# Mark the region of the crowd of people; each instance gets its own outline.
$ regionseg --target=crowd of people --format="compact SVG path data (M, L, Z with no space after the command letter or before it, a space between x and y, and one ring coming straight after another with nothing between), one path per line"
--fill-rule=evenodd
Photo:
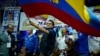
M87 35L78 31L74 31L72 28L73 32L69 33L68 27L64 26L62 28L54 30L54 26L55 26L54 22L52 20L48 20L46 23L46 27L44 28L40 26L39 26L35 23L30 20L29 19L29 24L32 26L36 27L39 30L34 34L33 35L33 30L35 30L31 27L27 27L27 30L26 31L22 31L18 32L17 36L17 40L16 42L15 37L12 33L14 29L14 26L12 24L8 24L6 28L5 32L0 33L0 56L100 56L100 37L98 37Z

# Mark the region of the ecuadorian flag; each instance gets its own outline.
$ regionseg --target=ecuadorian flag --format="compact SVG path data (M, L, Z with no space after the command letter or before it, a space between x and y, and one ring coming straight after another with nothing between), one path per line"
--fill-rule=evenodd
M18 0L19 3L24 11L28 17L32 17L38 15L45 14L49 14L54 16L64 22L71 26L77 30L86 34L96 36L100 36L100 20L94 15L92 11L87 8L84 4L85 0Z

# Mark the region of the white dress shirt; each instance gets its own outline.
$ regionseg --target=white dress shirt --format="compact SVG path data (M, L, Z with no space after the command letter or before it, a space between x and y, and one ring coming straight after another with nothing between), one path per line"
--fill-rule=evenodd
M92 52L92 51L95 52L99 50L100 50L100 37L88 37L88 39L89 51Z
M65 42L65 36L63 37L58 37L57 40L57 47L61 50L67 48L67 44Z

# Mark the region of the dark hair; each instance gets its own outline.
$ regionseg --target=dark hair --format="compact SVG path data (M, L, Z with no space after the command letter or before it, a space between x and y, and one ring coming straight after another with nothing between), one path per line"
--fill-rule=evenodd
M12 12L10 11L8 11L8 14L12 14Z
M54 27L54 21L53 20L49 20L52 24Z
M8 24L6 27L6 29L8 29L10 25L14 27L12 24Z

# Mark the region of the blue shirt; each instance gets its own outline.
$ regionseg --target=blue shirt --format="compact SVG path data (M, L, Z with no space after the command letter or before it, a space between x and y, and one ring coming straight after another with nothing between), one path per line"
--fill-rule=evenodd
M20 51L24 44L23 41L24 43L24 37L27 36L27 31L20 31L17 35L17 52L21 52Z
M88 44L88 35L82 33L78 33L78 38L76 42L75 43L75 47L74 47L77 52L80 53L89 53Z
M25 39L24 43L26 50L26 52L29 52L36 53L38 46L38 39L36 35L32 35L30 36L26 36Z
M67 27L68 33L69 35L73 33L73 31L72 27Z

